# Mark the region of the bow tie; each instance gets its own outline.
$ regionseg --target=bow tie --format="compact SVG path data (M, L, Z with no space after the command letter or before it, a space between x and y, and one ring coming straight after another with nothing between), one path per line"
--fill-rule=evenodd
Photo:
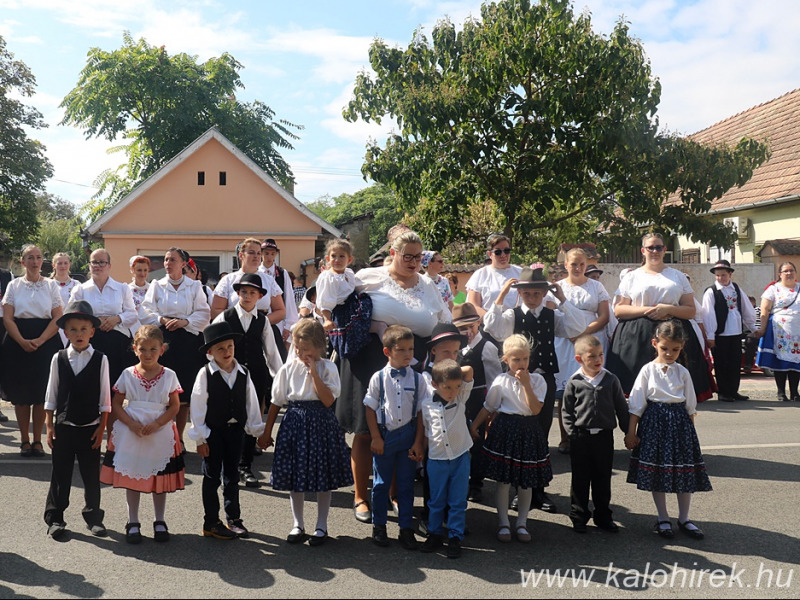
M390 368L390 375L391 377L395 377L399 375L404 377L406 375L407 371L406 367L403 367L399 369Z
M434 394L433 399L435 401L436 401L445 406L448 404L448 401L444 399L440 396L438 394Z

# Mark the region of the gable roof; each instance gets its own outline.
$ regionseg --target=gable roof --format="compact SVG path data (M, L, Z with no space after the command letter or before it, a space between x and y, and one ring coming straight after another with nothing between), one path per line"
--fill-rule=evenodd
M166 177L181 163L212 139L217 141L287 202L334 237L343 237L343 232L326 221L309 209L279 184L257 164L248 157L216 128L212 127L185 148L152 175L138 185L127 195L92 223L87 229L90 234L97 234L105 224L121 212L143 194L157 183Z
M761 256L762 251L769 246L773 248L777 254L786 256L795 255L800 255L800 240L790 239L776 239L772 240L769 240L765 242L761 250L758 251L757 255Z
M775 99L751 108L689 136L694 141L705 144L721 144L735 145L745 136L768 144L771 152L770 159L755 170L751 179L741 187L733 187L713 203L710 213L724 213L769 203L778 203L800 199L800 89L795 89Z

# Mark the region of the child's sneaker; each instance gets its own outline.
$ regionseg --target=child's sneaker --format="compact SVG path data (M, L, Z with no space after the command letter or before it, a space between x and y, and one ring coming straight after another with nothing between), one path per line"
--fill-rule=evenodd
M417 550L419 547L419 543L414 534L413 530L410 528L401 528L399 534L398 540L403 548L410 551Z
M218 539L227 540L235 539L237 535L223 525L221 521L216 521L218 522L208 528L205 524L203 527L202 533L204 537L213 537Z
M249 534L248 530L244 527L242 519L227 519L227 528L237 536L235 537L243 538L247 538Z

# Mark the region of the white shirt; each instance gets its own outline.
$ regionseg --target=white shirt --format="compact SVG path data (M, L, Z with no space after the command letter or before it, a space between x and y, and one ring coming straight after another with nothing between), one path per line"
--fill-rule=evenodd
M199 370L192 390L190 408L191 426L187 432L189 437L199 445L205 444L212 431L205 423L208 406L208 384L206 367ZM246 400L247 422L244 426L245 431L249 436L258 437L263 433L265 426L254 386L248 373L246 388ZM246 371L234 360L234 369L229 373L221 369L213 359L209 363L209 369L212 375L220 372L225 382L232 390L239 374Z
M367 393L363 400L365 406L375 411L379 427L385 425L388 431L392 431L404 426L411 422L415 417L416 410L430 395L427 383L420 374L416 372L417 384L417 406L414 405L415 387L415 372L410 367L406 367L406 374L391 376L391 366L387 364L384 368L374 374L369 383ZM380 384L382 378L384 386L384 399L380 395Z
M151 283L140 308L142 324L149 324L160 326L160 317L186 319L190 323L184 328L189 332L196 335L202 332L209 323L210 317L210 310L206 295L200 282L184 277L177 290L170 284L168 276Z
M119 316L122 321L113 328L117 331L129 337L131 336L130 328L138 322L138 312L134 304L131 291L127 284L119 282L109 277L102 289L99 289L91 278L72 289L70 301L86 300L92 307L95 317L104 317Z
M316 304L320 310L327 310L331 311L338 305L343 303L353 292L355 288L355 275L351 268L347 268L344 273L338 274L331 269L327 269L322 272L315 282L317 295L316 298Z
M314 382L305 365L297 356L292 356L279 370L272 387L272 399L271 403L277 406L287 406L289 402L300 401L319 401L319 397L314 390ZM316 362L316 370L325 385L331 392L334 398L338 397L341 391L340 379L336 365L328 359L321 359Z
M490 413L500 412L506 414L514 414L528 416L532 416L533 414L524 398L524 391L520 382L512 375L505 373L497 377L488 391L484 406ZM530 378L532 390L540 403L544 403L547 390L547 383L539 373L531 373Z
M45 401L44 409L53 411L57 410L57 396L60 380L58 362L58 352L52 357ZM111 412L111 396L109 368L107 356L103 355L101 362L100 380L99 412ZM90 344L84 351L77 351L71 344L67 349L67 356L73 371L76 375L84 369L92 357L95 351ZM99 418L86 426L99 424ZM74 426L74 424L64 420L64 424Z
M52 319L52 309L63 306L58 284L51 279L42 277L37 282L28 282L24 276L14 279L8 284L1 304L14 306L14 318L31 318Z
M288 270L283 268L284 291L282 293L286 311L286 315L284 319L278 326L279 330L283 330L290 331L299 318L297 306L294 297L294 289L292 285ZM268 270L262 263L258 268L260 272L264 272L274 279L276 278L276 266L274 263ZM276 280L275 285L280 289Z
M503 373L502 366L500 361L497 347L490 341L485 344L481 354L481 358L483 363L485 379L486 383L485 387L489 388L496 377ZM466 355L468 351L476 347L482 340L482 335L479 331L474 337L472 341L461 351L462 356Z
M572 338L582 333L585 329L578 309L567 300L554 310L554 337ZM508 309L503 311L503 307L493 304L483 317L485 331L499 342L503 341L514 333L515 318L513 309ZM544 307L544 302L532 310L522 303L521 308L524 314L531 312L538 320Z
M245 273L241 269L223 277L215 287L214 292L214 296L218 296L224 298L227 302L227 309L237 304L239 300L238 293L233 289L233 285L239 282ZM261 285L267 292L256 304L257 309L268 314L271 312L271 298L275 296L281 296L283 293L275 281L274 278L262 270L257 270L256 273L260 276L262 281Z
M667 364L657 363L653 361L644 365L636 379L629 395L629 413L641 417L647 406L647 401L670 403L677 403L686 402L686 410L689 415L696 413L696 396L692 380L689 371L678 363Z
M704 310L704 324L708 338L713 340L718 325L716 316L714 290L721 290L727 304L727 319L723 330L719 336L734 336L743 334L743 325L751 331L755 331L755 310L745 293L741 291L742 306L737 309L738 299L733 282L724 287L715 281L714 285L705 291L702 302L702 306Z
M686 276L676 269L669 267L664 268L662 272L657 274L652 274L645 272L643 266L628 273L621 282L617 292L621 297L630 299L633 306L646 306L651 307L660 303L679 306L681 297L686 294L693 294L693 290Z
M461 391L455 401L443 404L438 395L426 398L421 407L423 422L428 443L428 457L432 460L454 460L469 450L473 444L466 420L465 411L466 401L472 388L472 382L463 382Z
M487 311L491 308L507 280L511 278L519 278L522 267L511 265L505 269L499 270L488 264L474 272L465 285L467 291L474 291L480 294L482 303L482 308ZM504 300L504 308L513 309L518 304L518 293L516 289L510 289Z
M60 282L54 278L53 279L59 287L59 289L64 306L66 306L69 302L72 290L77 286L82 285L79 281L71 278L65 283Z
M267 320L262 332L262 348L265 361L273 378L277 374L283 363L277 347L272 329ZM234 308L246 333L248 331L253 319L257 317L259 313L256 308L249 312L244 310L238 303ZM224 312L218 315L212 322L217 323L224 321Z

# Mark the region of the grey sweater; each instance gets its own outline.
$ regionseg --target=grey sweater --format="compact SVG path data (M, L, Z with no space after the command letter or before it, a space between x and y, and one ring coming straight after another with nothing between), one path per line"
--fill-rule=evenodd
M618 423L623 432L627 433L629 421L628 404L618 378L607 370L601 382L595 389L579 372L572 376L566 383L562 403L562 418L565 429L569 437L577 435L579 429L614 429Z

